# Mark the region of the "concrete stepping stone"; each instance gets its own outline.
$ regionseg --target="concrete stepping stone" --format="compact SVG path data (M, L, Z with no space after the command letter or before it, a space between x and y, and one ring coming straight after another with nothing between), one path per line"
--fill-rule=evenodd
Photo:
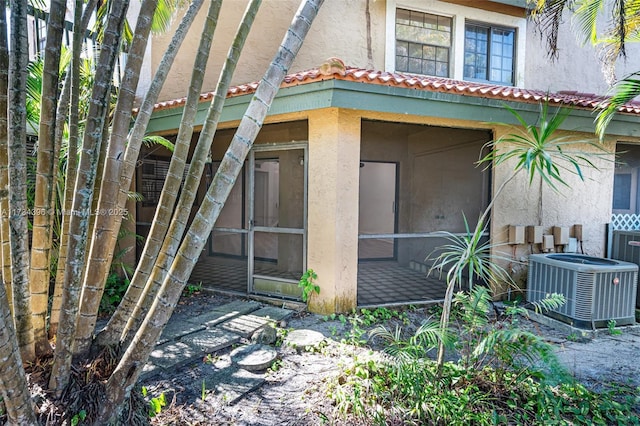
M262 306L259 302L247 300L236 300L223 305L215 306L211 308L213 311L226 312L238 312L241 314L245 314L254 311L258 309Z
M200 323L190 323L186 321L178 322L176 321L172 322L170 321L166 326L158 340L157 344L163 344L169 342L169 341L178 339L183 336L199 331L204 330L206 327Z
M193 317L186 319L190 323L200 325L205 325L208 327L212 327L218 324L238 316L250 313L260 308L261 304L251 301L235 301L227 304L214 307L209 312Z
M182 342L170 342L156 347L150 355L148 362L165 369L180 366L185 363L186 363L195 357L200 355L199 351Z
M236 334L223 330L217 329L207 329L184 336L179 341L187 345L200 356L206 353L212 353L233 345L240 340L240 336Z
M219 328L229 332L237 334L244 338L248 338L257 330L270 322L267 318L256 316L252 314L243 315L217 325L216 328Z
M287 334L284 340L285 344L293 347L299 350L306 350L306 348L318 348L323 341L325 340L325 336L321 333L313 330L303 329L297 329L299 330L294 330Z
M280 321L287 318L293 314L292 310L279 308L270 306L266 306L251 313L256 316L261 317L275 321Z
M143 369L138 379L138 381L142 381L150 378L159 373L162 369L154 364L148 363L143 367Z
M294 312L290 310L273 307L264 307L248 314L239 316L217 325L217 327L240 335L244 338L248 338L256 331L270 322L276 322L289 317Z
M230 367L215 371L212 373L203 375L203 379L205 388L213 388L221 400L230 405L234 404L245 395L253 391L263 384L265 380L263 375L253 373L246 370L235 367ZM201 391L203 382L196 383L198 393Z
M276 350L271 346L259 344L251 344L234 349L230 354L231 361L239 367L249 371L261 371L265 370L271 366L278 356Z

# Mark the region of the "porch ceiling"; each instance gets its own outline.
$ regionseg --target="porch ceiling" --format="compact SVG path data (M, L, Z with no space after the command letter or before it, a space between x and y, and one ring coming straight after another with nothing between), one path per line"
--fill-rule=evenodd
M503 106L508 105L519 112L527 119L535 120L539 110L538 103L547 98L552 106L575 108L562 127L567 130L593 132L594 109L606 99L602 96L572 92L550 93L513 87L454 80L443 78L374 71L341 66L341 61L333 59L329 65L325 64L316 69L287 75L271 107L269 116L333 107L385 113L442 118L450 118L482 122L498 122L517 124L513 117ZM178 128L185 99L181 98L156 104L148 130L152 132L166 132ZM609 135L640 137L640 102L632 102L622 107L607 129ZM230 88L220 122L240 120L259 83L250 83ZM197 123L203 123L213 92L201 94Z

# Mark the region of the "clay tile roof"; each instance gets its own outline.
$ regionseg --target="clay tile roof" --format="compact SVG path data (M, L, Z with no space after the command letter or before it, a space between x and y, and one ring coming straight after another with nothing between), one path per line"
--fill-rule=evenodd
M324 63L320 67L287 75L280 88L296 86L327 80L344 80L384 86L402 87L412 89L502 100L535 103L548 97L551 104L592 109L604 103L606 98L601 96L573 91L562 91L554 93L486 83L454 80L447 78L428 76L420 76L403 73L392 73L381 71L369 70L346 66L339 58L331 58ZM232 86L228 91L227 98L254 93L258 86L258 82ZM186 98L181 98L157 103L154 110L170 109L184 105ZM640 115L640 101L633 101L621 107L619 111L623 113ZM200 100L208 100L214 95L213 91L201 94Z

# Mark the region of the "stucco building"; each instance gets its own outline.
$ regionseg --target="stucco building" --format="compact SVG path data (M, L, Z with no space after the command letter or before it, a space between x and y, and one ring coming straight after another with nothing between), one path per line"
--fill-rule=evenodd
M321 293L312 299L310 309L320 312L348 311L358 306L421 302L441 299L445 286L434 277L427 278L428 256L447 240L437 231L465 232L464 216L472 226L513 169L510 164L487 168L476 166L485 144L515 130L516 121L505 104L534 124L547 93L552 106L574 108L560 131L578 140L593 141L593 109L607 89L595 49L580 46L567 26L561 32L563 48L556 63L548 60L541 40L525 17L524 1L326 0L299 54L271 108L263 128L191 278L210 288L237 293L298 298L297 279L309 268L317 272ZM520 175L495 199L486 238L495 244L494 252L517 277L528 254L542 250L538 243L509 244L509 225L539 225L547 235L554 226L564 227L574 236L574 225L581 225L578 250L597 256L605 255L607 225L614 203L615 147L640 143L640 105L629 105L611 124L602 146L609 154L583 143L579 149L593 152L598 170L585 168L584 181L571 174L564 175L570 186L557 191ZM257 84L276 50L297 6L298 0L265 0L240 60L215 139L202 188L210 181ZM164 88L148 130L169 137L176 135L203 19L196 21ZM139 234L146 234L170 156L160 148L150 148L140 157L136 186L145 198L136 209ZM202 121L217 80L217 75L246 2L235 0L223 4L200 107ZM630 178L617 178L616 193L626 207L626 191L637 200L637 171ZM155 36L148 54L148 74L157 66L169 37ZM624 65L628 69L640 69L638 60ZM341 58L326 65L327 58Z

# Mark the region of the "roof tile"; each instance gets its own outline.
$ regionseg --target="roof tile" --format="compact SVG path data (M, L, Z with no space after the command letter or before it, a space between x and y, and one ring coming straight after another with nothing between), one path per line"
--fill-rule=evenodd
M551 103L560 106L573 106L585 108L594 108L604 103L607 99L602 96L574 91L562 91L555 93L484 83L456 80L447 78L427 76L421 76L405 73L392 73L345 66L344 72L323 73L317 68L290 74L285 77L281 87L288 87L328 80L345 80L387 86L396 86L428 91L450 93L510 101L531 102L537 102L548 97ZM258 81L231 87L227 93L227 98L253 93L258 88ZM170 109L184 105L186 98L179 98L158 103L154 106L154 110ZM623 113L640 115L640 102L635 101L624 105L618 110ZM214 91L201 94L200 99L205 100L213 97Z

